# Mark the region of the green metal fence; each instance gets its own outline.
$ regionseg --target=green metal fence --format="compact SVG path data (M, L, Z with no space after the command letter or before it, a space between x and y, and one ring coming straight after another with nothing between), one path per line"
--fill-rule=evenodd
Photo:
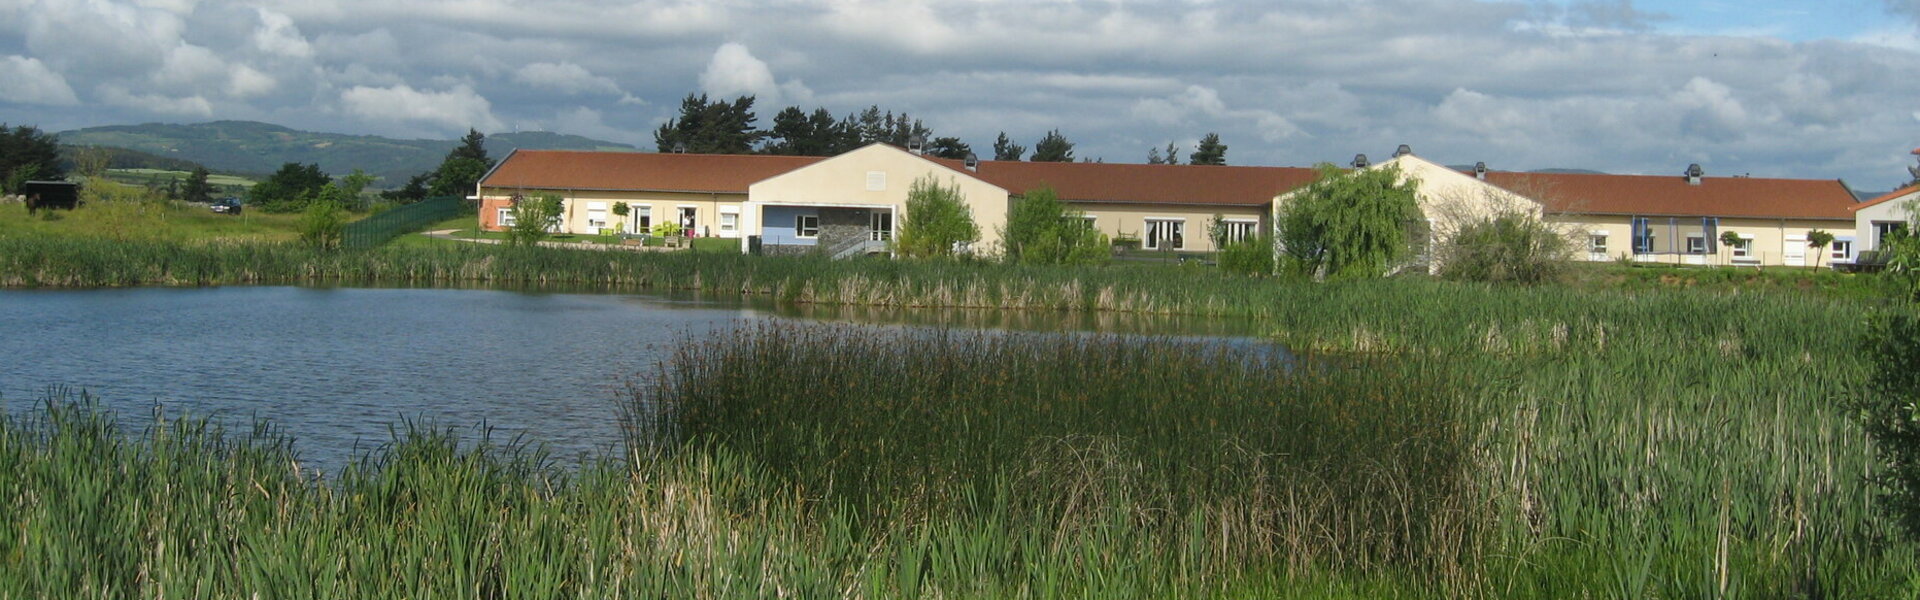
M446 196L426 199L420 202L398 207L349 224L345 228L342 235L342 246L357 249L375 247L403 234L419 231L428 225L456 216L469 210L465 199L458 196Z

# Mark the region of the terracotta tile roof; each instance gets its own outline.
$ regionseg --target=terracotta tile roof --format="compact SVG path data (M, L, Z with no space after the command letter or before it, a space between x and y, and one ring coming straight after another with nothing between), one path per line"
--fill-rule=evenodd
M1085 202L1253 206L1270 204L1276 195L1312 182L1317 174L1313 169L1289 167L1206 166L996 161L981 161L976 176L1017 194L1048 184L1065 200Z
M491 188L625 190L746 193L752 183L820 161L825 158L757 155L725 155L539 150L516 150L481 181L480 186Z
M1920 184L1899 189L1853 206L1850 210L1857 211L1872 206L1898 199L1920 190Z
M1698 186L1690 184L1684 176L1488 172L1486 181L1542 202L1551 213L1594 214L1830 219L1852 219L1851 209L1857 204L1850 190L1838 180L1773 179L1740 177L1705 177Z

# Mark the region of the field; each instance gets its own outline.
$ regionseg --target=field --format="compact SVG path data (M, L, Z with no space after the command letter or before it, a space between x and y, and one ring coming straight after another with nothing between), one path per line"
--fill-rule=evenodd
M175 202L96 202L71 211L46 211L30 216L23 205L0 203L0 239L19 240L38 239L65 242L116 244L126 242L160 242L194 245L292 241L298 238L298 214L269 214L258 211L246 211L237 216L212 213L207 206Z
M177 180L183 184L191 176L191 172L156 169L136 168L132 169L110 169L105 173L108 178L118 182L139 185L156 184L164 188L168 181ZM241 176L220 174L209 174L208 183L217 188L225 188L234 193L241 193L258 182Z
M289 244L80 239L0 234L0 285L124 285L311 282L594 283L621 289L693 289L810 304L1011 308L1038 315L1111 311L1253 317L1298 358L1172 339L1019 336L846 327L778 327L693 343L638 382L625 417L633 434L628 453L597 465L553 465L525 449L453 440L447 430L423 424L350 471L315 481L269 432L218 434L188 420L133 432L64 399L0 426L0 522L20 536L0 536L0 597L146 595L244 596L264 589L294 596L1003 597L1351 597L1355 598L1778 597L1912 598L1920 593L1920 544L1896 531L1868 478L1880 470L1870 443L1844 407L1872 368L1861 349L1871 313L1912 310L1869 298L1873 279L1814 273L1624 275L1632 286L1585 278L1570 285L1499 287L1411 278L1319 284L1231 277L1197 265L1122 265L1088 269L697 254L612 254L451 244L325 254Z

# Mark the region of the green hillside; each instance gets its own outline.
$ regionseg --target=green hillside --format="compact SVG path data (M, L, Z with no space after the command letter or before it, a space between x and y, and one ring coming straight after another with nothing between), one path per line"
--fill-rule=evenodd
M266 123L246 121L219 121L195 124L147 124L92 127L58 133L62 144L119 147L204 165L211 170L224 173L269 174L286 162L315 163L330 174L341 175L358 168L383 178L376 186L397 186L413 175L436 167L458 140L406 140L381 137L301 131ZM636 151L629 145L551 132L489 134L485 143L491 156L502 157L515 148Z

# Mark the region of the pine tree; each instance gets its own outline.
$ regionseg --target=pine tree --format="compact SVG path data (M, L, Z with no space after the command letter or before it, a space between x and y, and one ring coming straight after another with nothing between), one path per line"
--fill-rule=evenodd
M1219 134L1210 132L1202 138L1194 152L1189 157L1189 165L1211 165L1218 166L1226 164L1225 155L1228 147L1220 142Z
M186 202L201 203L206 203L211 201L211 189L208 182L210 172L203 166L196 166L185 182L180 192L180 198Z
M1021 160L1026 151L1025 147L1012 142L1003 130L998 136L994 144L994 161L1017 161Z
M1036 162L1073 162L1073 143L1069 141L1060 133L1057 128L1048 132L1034 147L1034 154L1029 161Z

